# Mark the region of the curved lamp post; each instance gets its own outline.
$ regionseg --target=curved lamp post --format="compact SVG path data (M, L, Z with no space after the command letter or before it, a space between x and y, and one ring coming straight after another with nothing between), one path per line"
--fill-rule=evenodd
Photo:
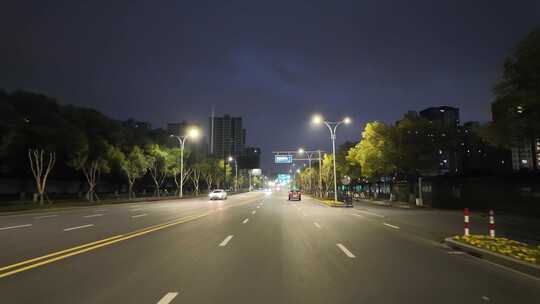
M326 121L322 116L317 114L312 117L312 123L316 125L320 125L324 123L329 129L332 142L333 162L334 196L334 202L337 203L337 187L336 164L336 157L335 146L336 132L338 127L342 124L350 124L352 120L348 117L345 117L343 120L335 122L336 121Z
M179 197L182 198L183 196L184 172L183 167L184 149L185 143L187 138L197 139L198 138L200 133L198 129L196 128L190 128L185 135L178 136L174 135L171 134L170 137L174 137L175 138L179 141L181 152L181 157L180 164L181 162L180 175L180 182Z

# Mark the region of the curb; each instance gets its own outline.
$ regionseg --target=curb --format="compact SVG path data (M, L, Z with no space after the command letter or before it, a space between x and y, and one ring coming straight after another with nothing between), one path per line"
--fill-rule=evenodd
M540 266L528 263L518 260L496 253L480 248L459 242L459 241L454 240L450 237L445 239L445 243L452 248L458 250L465 252L472 255L486 260L499 265L507 267L514 270L534 277L540 280Z

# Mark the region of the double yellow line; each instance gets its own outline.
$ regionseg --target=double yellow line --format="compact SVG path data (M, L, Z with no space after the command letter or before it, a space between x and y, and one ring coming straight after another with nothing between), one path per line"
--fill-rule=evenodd
M73 256L126 240L177 225L207 216L214 212L246 204L251 202L252 198L247 199L230 205L224 206L217 210L210 210L205 212L176 219L160 224L133 231L129 233L118 235L104 239L70 248L38 257L30 259L2 267L0 267L0 278L6 277L28 270L64 259Z
M134 231L129 233L115 236L89 243L70 248L35 258L16 263L8 266L0 267L0 278L8 277L15 274L64 259L73 256L80 254L106 246L136 237L173 226L204 217L212 213L214 211L209 211L204 213L195 215L188 216L173 220L168 222Z

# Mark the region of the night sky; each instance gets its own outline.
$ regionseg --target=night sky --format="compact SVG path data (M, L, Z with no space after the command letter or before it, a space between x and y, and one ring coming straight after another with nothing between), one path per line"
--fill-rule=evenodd
M437 104L460 107L462 121L474 120L489 121L493 82L500 76L504 58L527 32L540 25L540 1L370 1L366 0L344 1L225 1L13 1L3 2L0 11L0 87L9 91L22 89L40 92L58 98L61 102L95 108L112 117L124 120L130 117L150 122L158 128L169 122L185 120L207 122L211 107L215 105L218 116L227 113L244 118L248 145L262 147L265 167L269 168L272 149L331 148L327 129L313 129L309 123L310 114L319 112L329 119L337 119L349 114L355 123L338 131L338 141L358 140L365 122L371 120L394 122L408 110L417 110Z

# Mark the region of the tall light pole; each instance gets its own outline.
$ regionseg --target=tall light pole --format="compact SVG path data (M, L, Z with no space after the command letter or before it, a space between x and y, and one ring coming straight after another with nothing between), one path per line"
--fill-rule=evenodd
M230 162L234 161L235 165L235 192L239 191L238 190L238 173L237 160L235 159L231 156L229 156L228 161Z
M176 138L179 142L181 151L180 167L181 165L180 172L180 182L179 197L182 198L183 196L184 173L183 166L184 150L186 139L189 137L193 139L194 139L198 138L199 134L199 130L195 128L192 128L187 131L187 134L179 136L170 134L172 135L169 136Z
M324 120L322 116L318 115L313 115L312 122L317 125L324 123L328 128L330 132L332 142L333 162L334 196L334 202L337 203L337 187L336 164L336 159L335 146L336 132L338 127L342 124L350 124L352 120L348 117L346 117L342 120L337 122L328 121Z

